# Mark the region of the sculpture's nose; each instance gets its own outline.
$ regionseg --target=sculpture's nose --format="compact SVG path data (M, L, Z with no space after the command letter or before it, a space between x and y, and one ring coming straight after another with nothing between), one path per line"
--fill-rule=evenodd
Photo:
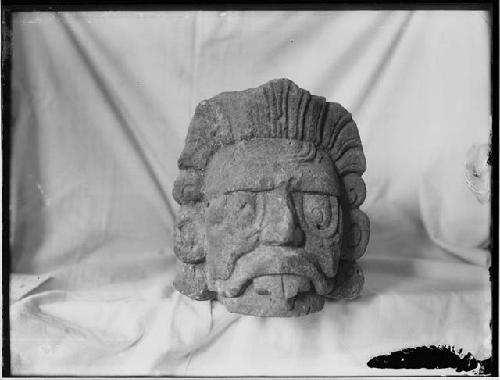
M278 188L266 194L265 205L265 212L260 239L262 243L273 245L288 245L299 246L303 245L304 239L304 234L298 223L292 200L288 192L285 188Z

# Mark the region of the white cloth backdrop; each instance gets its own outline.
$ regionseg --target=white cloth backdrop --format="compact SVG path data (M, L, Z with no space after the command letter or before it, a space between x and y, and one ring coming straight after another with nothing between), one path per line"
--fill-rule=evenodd
M452 345L485 360L491 354L489 321L490 315L489 252L482 248L489 237L489 205L481 205L465 185L464 172L466 152L473 143L487 143L490 126L489 85L489 24L487 13L477 11L383 11L275 12L156 12L16 13L13 23L11 226L12 265L11 286L11 342L13 374L21 375L323 375L454 374L454 370L373 370L365 364L374 356L421 345ZM372 219L372 239L361 262L367 278L361 298L351 302L327 303L322 312L295 319L259 318L229 314L220 304L192 301L172 289L175 260L172 249L172 227L177 206L170 194L188 125L197 103L226 90L244 90L284 76L313 93L341 103L352 112L359 128L367 160L367 199L363 208Z

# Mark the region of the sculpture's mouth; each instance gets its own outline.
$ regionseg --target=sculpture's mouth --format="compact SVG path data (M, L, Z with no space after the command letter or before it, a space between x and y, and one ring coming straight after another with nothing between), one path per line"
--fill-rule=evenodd
M322 273L307 257L302 248L297 248L274 246L260 246L253 251L241 257L236 263L232 275L226 280L215 280L215 287L217 292L224 297L229 298L238 297L251 285L252 291L259 295L273 295L280 298L289 299L294 297L301 292L308 292L313 290L320 295L327 294L330 290L330 283Z

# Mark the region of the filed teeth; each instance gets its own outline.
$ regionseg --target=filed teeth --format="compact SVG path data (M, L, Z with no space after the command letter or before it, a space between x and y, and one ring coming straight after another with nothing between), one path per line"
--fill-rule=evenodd
M276 288L274 284L276 280L271 277L267 276L262 276L264 277L258 277L253 279L253 285L256 293L260 295L269 295L273 294L273 290L276 291Z
M256 289L256 293L259 295L269 295L272 293L269 290L265 289Z

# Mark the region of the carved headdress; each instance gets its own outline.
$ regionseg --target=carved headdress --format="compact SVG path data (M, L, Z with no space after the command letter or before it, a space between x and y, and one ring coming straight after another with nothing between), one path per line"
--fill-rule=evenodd
M178 166L181 172L175 184L173 194L178 204L186 204L201 200L204 171L213 155L223 146L231 145L243 140L250 140L258 138L274 138L305 141L313 143L315 147L328 153L344 185L345 195L355 207L363 202L365 197L365 187L361 176L367 167L357 127L350 113L338 103L329 102L323 97L312 95L288 79L275 79L256 88L243 91L222 93L199 104L189 127L184 149L178 161Z

